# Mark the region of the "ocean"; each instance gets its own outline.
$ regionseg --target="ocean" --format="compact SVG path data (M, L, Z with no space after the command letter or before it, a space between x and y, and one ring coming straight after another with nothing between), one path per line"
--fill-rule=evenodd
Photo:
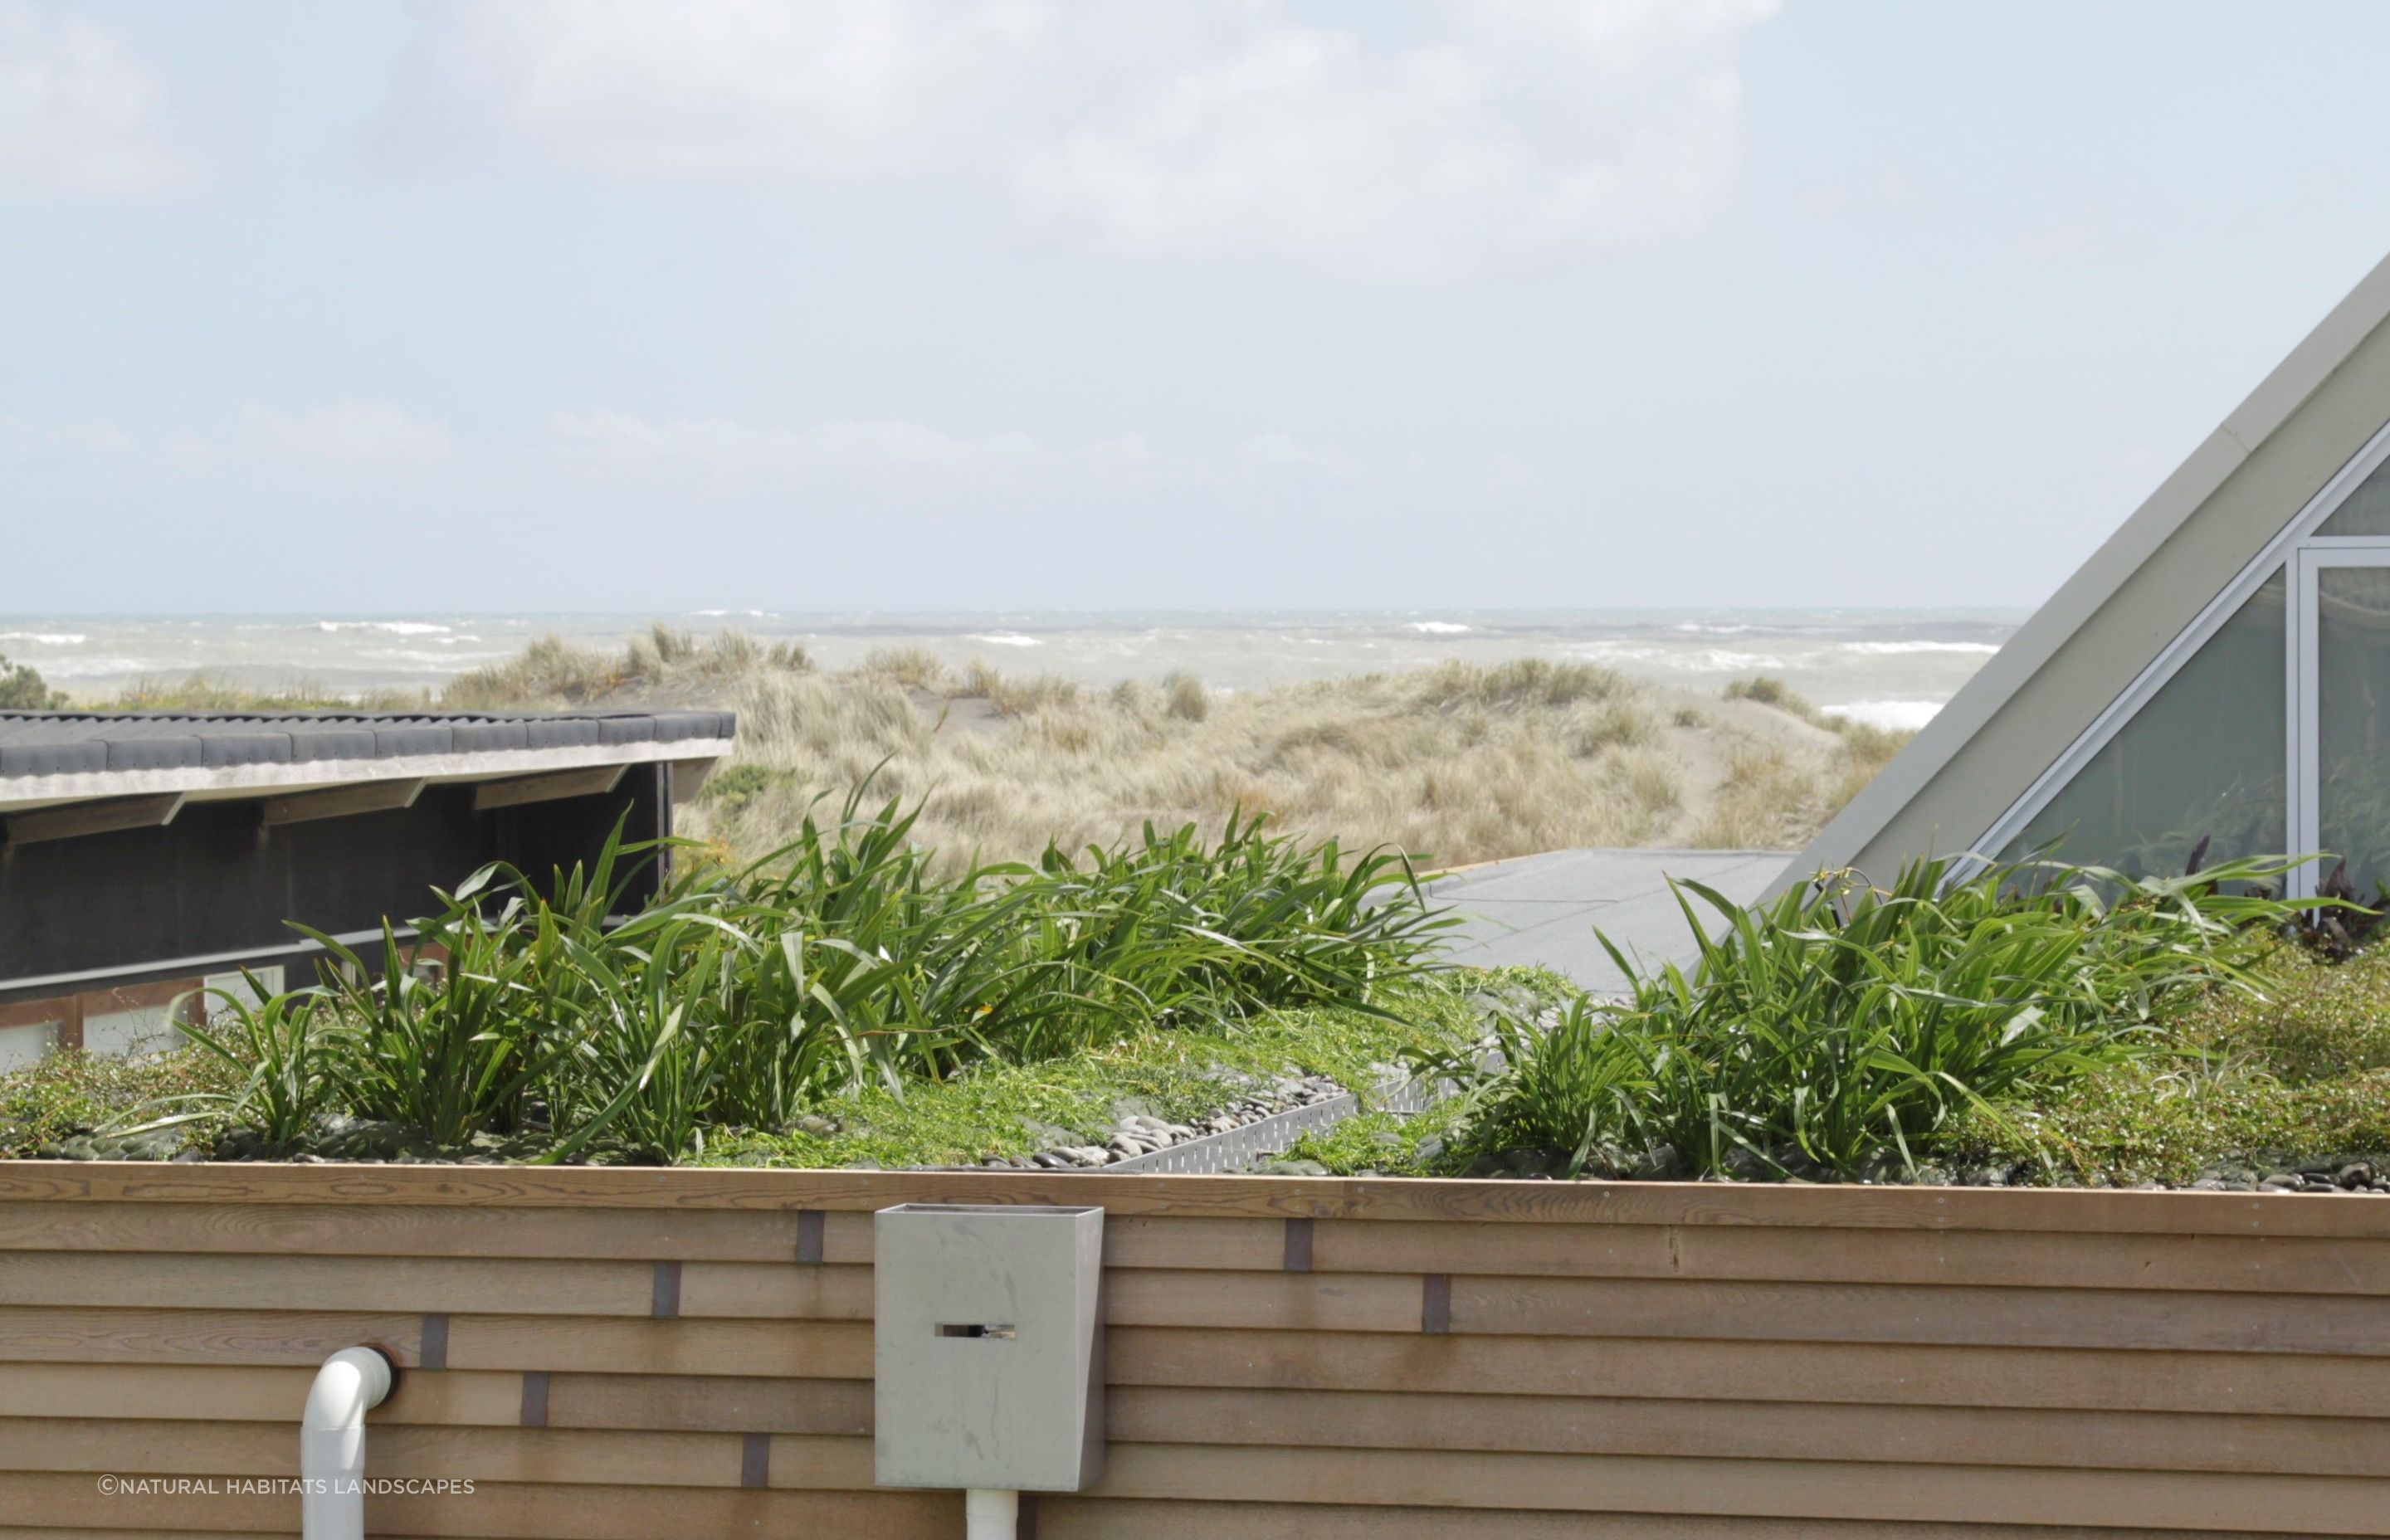
M1482 664L1527 656L1602 663L1646 681L1708 692L1739 676L1775 675L1825 708L1886 726L1921 726L2011 635L2024 612L1995 610L1924 610L1519 611L1455 610L1383 611L1003 612L963 614L846 614L708 610L684 614L116 615L0 617L0 655L32 666L80 700L104 699L132 682L203 674L253 688L308 684L337 694L389 687L434 688L462 671L504 659L546 634L610 649L657 620L699 633L735 626L767 640L800 640L822 667L848 667L875 647L920 647L957 665L983 659L1010 673L1056 673L1096 686L1183 670L1229 691L1354 674L1419 670L1450 659Z

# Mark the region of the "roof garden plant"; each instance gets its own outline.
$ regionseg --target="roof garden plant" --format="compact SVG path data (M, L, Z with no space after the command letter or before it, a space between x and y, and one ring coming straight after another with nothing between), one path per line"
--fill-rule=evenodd
M2278 946L2256 967L2260 990L2217 992L2175 1013L2148 1050L2090 1073L2047 1103L1996 1121L1963 1114L1949 1142L1960 1164L2022 1164L2051 1180L2234 1187L2311 1186L2352 1173L2373 1184L2390 1170L2390 950L2374 945L2347 957L2329 944Z
M1576 997L1555 1025L1509 1020L1497 1029L1497 1058L1448 1054L1425 1065L1466 1087L1455 1155L1551 1174L1844 1178L1912 1174L1965 1126L1971 1138L2019 1126L2018 1113L2152 1052L2171 1015L2202 1000L2261 994L2252 969L2298 910L2251 890L2278 884L2285 864L2244 860L2177 879L2131 879L2111 870L2036 862L1992 866L1959 879L1947 862L1917 862L1882 891L1846 879L1794 889L1767 905L1746 907L1695 883L1676 890L1700 950L1692 969L1645 969L1610 947L1633 989L1622 1001Z
M692 843L608 844L595 864L538 880L503 865L485 868L436 900L406 945L392 929L367 956L311 931L329 960L319 983L278 995L221 991L212 1026L190 1029L207 1054L246 1070L238 1090L197 1093L174 1116L245 1123L256 1153L284 1153L337 1112L400 1130L406 1148L438 1151L495 1144L536 1161L602 1152L662 1160L691 1157L733 1131L783 1131L809 1110L872 1088L895 1098L986 1064L1032 1064L1165 1032L1230 1033L1266 1012L1327 1006L1396 1021L1401 988L1430 974L1446 918L1430 906L1406 858L1276 836L1260 818L1232 817L1214 839L1188 827L1078 853L1049 847L1040 862L944 866L909 837L919 809L863 806L860 788L831 816L806 818L795 841L762 860L732 869ZM625 896L642 866L675 856L660 892L634 909Z
M708 1140L702 1159L708 1164L823 1167L867 1163L886 1167L972 1165L1073 1145L1101 1145L1124 1111L1192 1123L1282 1076L1320 1076L1369 1095L1385 1072L1420 1054L1458 1048L1480 1036L1489 1000L1535 987L1536 980L1457 969L1393 984L1379 995L1380 1009L1325 1004L1268 1009L1227 1025L1189 1024L1171 1031L1133 1033L1056 1058L1022 1062L983 1060L944 1081L869 1087L833 1099L783 1129L726 1133Z

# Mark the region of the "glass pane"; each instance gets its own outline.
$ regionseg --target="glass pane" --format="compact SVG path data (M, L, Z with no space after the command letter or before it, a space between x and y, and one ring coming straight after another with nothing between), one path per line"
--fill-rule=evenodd
M2004 853L2011 858L2043 851L2067 862L2112 866L2132 876L2179 875L2202 840L2209 841L2203 864L2285 852L2285 745L2284 578L2279 571L2246 601L2077 774Z
M2390 568L2325 566L2318 571L2318 722L2319 838L2322 849L2347 861L2347 876L2358 893L2371 898L2390 876Z
M2318 534L2331 536L2390 535L2390 462L2386 462L2368 476L2318 529Z

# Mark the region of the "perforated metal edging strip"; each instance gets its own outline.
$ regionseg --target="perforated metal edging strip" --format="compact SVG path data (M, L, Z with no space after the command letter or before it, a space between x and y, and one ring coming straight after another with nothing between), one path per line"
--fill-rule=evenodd
M1241 1126L1091 1169L1094 1174L1214 1174L1238 1171L1260 1159L1284 1152L1303 1136L1332 1125L1362 1110L1355 1093L1347 1092L1325 1100L1275 1113ZM1413 1112L1423 1110L1450 1092L1449 1084L1410 1080L1381 1097L1377 1104L1388 1111Z

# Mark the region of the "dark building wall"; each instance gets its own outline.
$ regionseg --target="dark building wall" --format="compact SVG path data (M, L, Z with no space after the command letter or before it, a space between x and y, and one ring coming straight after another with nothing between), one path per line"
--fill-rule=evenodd
M429 786L412 807L263 829L257 802L190 802L168 826L0 848L0 1000L39 991L9 991L10 981L100 969L135 969L181 958L283 947L301 939L284 922L294 919L334 934L378 928L385 917L401 925L430 907L430 888L452 888L488 861L509 861L545 889L556 869L593 860L626 809L625 839L634 842L669 833L668 767L634 764L614 792L475 814L470 785ZM653 892L652 864L625 901L635 905Z

